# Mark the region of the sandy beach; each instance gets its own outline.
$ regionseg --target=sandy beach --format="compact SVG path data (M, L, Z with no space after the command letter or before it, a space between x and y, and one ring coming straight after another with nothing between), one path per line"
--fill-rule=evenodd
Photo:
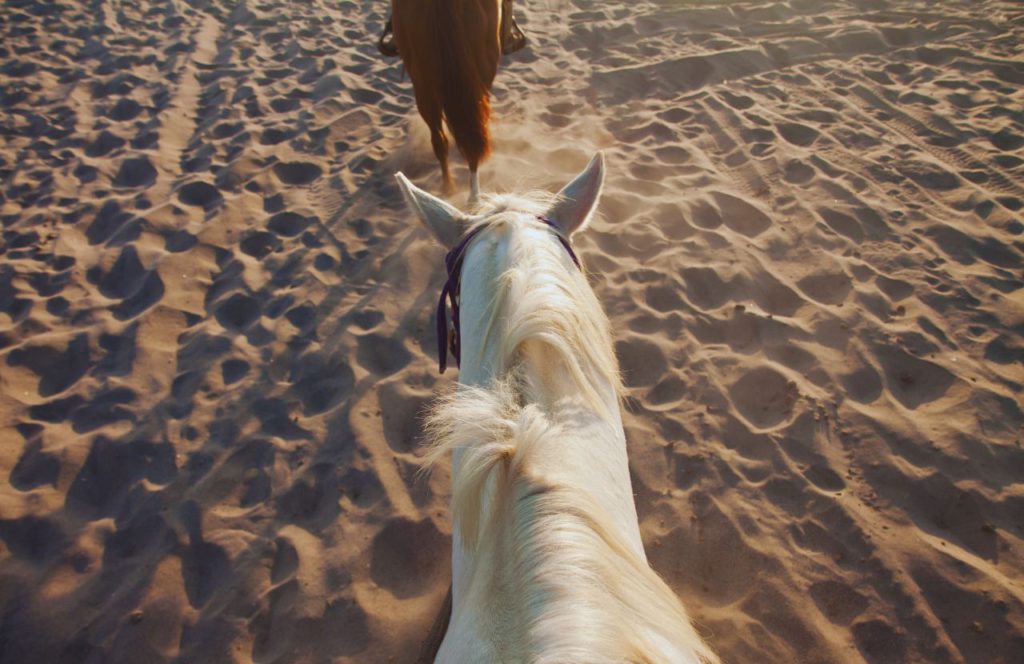
M1024 651L1024 5L1011 1L792 0L781 2L527 0L515 4L529 47L502 60L493 91L493 155L480 170L483 192L560 188L599 149L607 155L607 181L599 217L574 242L610 319L627 388L624 416L637 506L650 563L679 594L710 644L727 663L1013 664ZM369 663L414 661L448 587L450 571L449 470L419 477L423 409L457 380L457 370L437 374L433 315L444 276L443 250L405 209L393 176L400 169L423 189L440 193L440 175L402 67L374 48L390 4L367 0L118 2L17 0L0 7L0 663ZM454 204L466 203L466 165L456 156Z

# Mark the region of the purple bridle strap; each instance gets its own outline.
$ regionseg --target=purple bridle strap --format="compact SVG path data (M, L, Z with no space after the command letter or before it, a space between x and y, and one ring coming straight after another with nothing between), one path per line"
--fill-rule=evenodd
M460 279L461 268L465 250L474 237L487 226L479 226L462 238L455 247L448 252L445 258L447 279L440 296L436 313L436 321L439 367L440 373L444 373L447 366L447 354L449 349L458 367L460 360L460 325L459 321ZM568 253L577 268L581 268L580 262L569 242L561 233L557 225L547 217L536 215L538 219L554 230L556 236ZM447 306L450 301L451 309L451 327L448 323Z

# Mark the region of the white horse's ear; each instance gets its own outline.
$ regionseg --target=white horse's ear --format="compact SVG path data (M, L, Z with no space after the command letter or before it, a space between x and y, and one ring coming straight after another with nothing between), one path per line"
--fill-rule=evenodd
M455 207L415 186L399 171L395 176L403 196L408 206L416 215L440 241L446 247L454 246L461 236L466 223L466 216Z
M585 226L591 217L600 196L604 179L604 157L602 152L598 151L591 160L586 168L559 192L557 201L548 212L546 216L556 224L564 236L568 237Z

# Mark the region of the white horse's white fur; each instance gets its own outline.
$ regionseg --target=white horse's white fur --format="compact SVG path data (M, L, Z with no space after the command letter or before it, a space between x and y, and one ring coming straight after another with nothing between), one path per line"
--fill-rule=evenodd
M585 170L556 196L487 196L472 218L415 187L399 174L400 187L411 208L447 247L474 225L487 225L466 249L462 270L461 315L462 362L459 388L435 406L427 426L435 442L427 454L428 467L453 452L453 611L437 662L611 663L616 662L718 662L695 631L676 595L647 565L634 505L619 406L620 381L607 319L584 276L538 213L552 219L566 237L587 224L598 199L603 180L603 158L599 153Z

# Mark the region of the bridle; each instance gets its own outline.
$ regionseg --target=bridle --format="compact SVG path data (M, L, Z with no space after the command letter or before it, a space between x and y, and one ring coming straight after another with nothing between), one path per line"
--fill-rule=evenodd
M488 226L484 223L470 231L446 254L445 261L447 273L447 280L441 292L437 308L436 317L439 369L440 373L444 373L447 365L447 353L449 349L458 367L460 360L460 333L459 312L461 267L466 249L471 241ZM542 215L535 215L537 219L551 228L577 267L582 269L579 260L567 238L563 236L555 222ZM450 301L451 309L450 326L446 299Z

